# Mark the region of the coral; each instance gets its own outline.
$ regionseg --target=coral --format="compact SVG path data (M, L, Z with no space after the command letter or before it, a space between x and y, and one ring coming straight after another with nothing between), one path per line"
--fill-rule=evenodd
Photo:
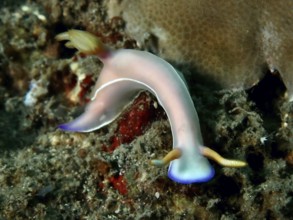
M127 184L125 180L122 175L120 175L116 177L115 176L111 176L109 179L109 181L113 186L114 188L118 190L120 194L125 195L128 193L127 188Z
M47 83L48 83L46 79L45 80L41 80L35 81L37 80L32 80L30 84L30 89L25 96L24 100L24 104L27 106L31 106L35 105L38 101L39 98L47 94L48 92L47 87Z
M122 1L112 0L109 4L109 16L121 15L126 22L128 33L142 45L151 40L149 48L157 48L160 55L175 62L191 65L194 69L194 73L213 84L213 88L249 88L266 74L266 70L274 71L276 69L280 72L291 98L293 91L292 85L293 81L291 72L293 67L291 63L293 51L293 31L291 27L293 20L292 8L293 4L291 0L257 2L250 0L235 1L231 0L226 1L200 0L195 1L191 0L175 1L163 0L159 2L155 0L126 0Z
M115 134L110 141L110 146L104 146L104 150L108 152L112 152L113 151L122 144L127 144L131 143L134 139L142 134L152 121L156 118L160 111L155 111L154 104L150 96L145 93L141 93L133 102L130 110L123 114L118 121L117 130L116 128Z
M70 80L68 84L66 85L65 86L65 90L67 94L67 98L73 103L85 103L89 101L89 97L88 97L90 89L94 84L93 75L92 70L87 70L85 69L83 64L80 65L79 60L77 60L70 65L70 77L74 80ZM84 72L86 71L91 71L88 73Z

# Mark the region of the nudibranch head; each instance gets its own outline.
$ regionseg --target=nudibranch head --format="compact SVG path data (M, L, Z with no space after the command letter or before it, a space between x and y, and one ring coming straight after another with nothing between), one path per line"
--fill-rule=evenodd
M120 113L122 108L136 95L139 90L147 90L154 94L166 113L170 122L173 139L173 150L166 157L161 160L153 160L152 164L158 166L166 165L170 163L168 174L171 179L177 182L185 184L208 181L213 177L214 171L206 158L209 157L223 164L235 165L235 161L229 163L212 150L204 150L198 116L184 80L180 74L168 63L164 60L152 54L143 51L122 49L115 51L111 51L99 41L97 37L86 32L73 30L57 35L57 40L69 40L66 46L75 47L80 51L89 54L95 54L100 58L104 65L95 88L96 92L92 100L88 105L84 113L74 121L60 126L61 129L69 131L88 132L98 129L112 122Z

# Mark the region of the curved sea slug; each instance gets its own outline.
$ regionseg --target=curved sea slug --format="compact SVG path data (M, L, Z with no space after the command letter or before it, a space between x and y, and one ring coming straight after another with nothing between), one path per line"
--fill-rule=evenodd
M100 42L98 38L87 32L76 30L70 30L67 32L57 35L56 40L68 40L67 46L76 48L81 52L86 54L97 55L104 65L99 78L95 86L95 93L83 114L73 121L59 126L59 128L69 131L88 132L98 129L110 123L119 116L122 108L137 94L139 90L147 90L154 94L160 104L165 110L170 122L173 139L173 150L166 155L166 157L160 160L153 160L152 164L158 166L164 165L170 163L168 174L169 178L177 182L185 184L196 182L202 182L207 181L213 177L214 171L205 156L210 158L225 166L239 167L247 165L245 162L225 159L212 150L203 146L203 142L197 113L187 87L183 78L171 65L164 60L148 52L128 49L112 50L108 48Z

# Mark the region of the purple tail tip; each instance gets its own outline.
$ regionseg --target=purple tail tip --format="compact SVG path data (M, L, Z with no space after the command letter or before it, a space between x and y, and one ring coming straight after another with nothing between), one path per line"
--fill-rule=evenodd
M77 130L73 129L70 123L66 123L68 124L62 124L58 126L59 129L67 131L75 131Z

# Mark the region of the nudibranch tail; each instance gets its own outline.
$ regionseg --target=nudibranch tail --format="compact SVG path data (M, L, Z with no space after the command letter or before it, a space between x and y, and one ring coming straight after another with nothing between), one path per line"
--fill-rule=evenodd
M110 123L117 118L120 114L122 109L134 98L137 93L137 91L141 89L141 85L129 79L116 79L102 85L95 93L91 101L87 106L84 113L76 119L69 123L60 125L59 128L63 130L71 131L84 132L89 132L100 128Z
M90 55L96 55L102 58L108 55L110 51L104 44L103 44L99 38L92 34L88 32L77 30L73 30L73 29L66 32L61 33L56 36L57 41L69 40L68 41L65 45L69 48L75 48L81 52Z
M201 147L201 153L206 157L212 160L213 160L219 164L226 167L231 167L238 168L247 166L247 163L243 161L235 160L228 159L224 158L216 152L213 150L207 147Z

